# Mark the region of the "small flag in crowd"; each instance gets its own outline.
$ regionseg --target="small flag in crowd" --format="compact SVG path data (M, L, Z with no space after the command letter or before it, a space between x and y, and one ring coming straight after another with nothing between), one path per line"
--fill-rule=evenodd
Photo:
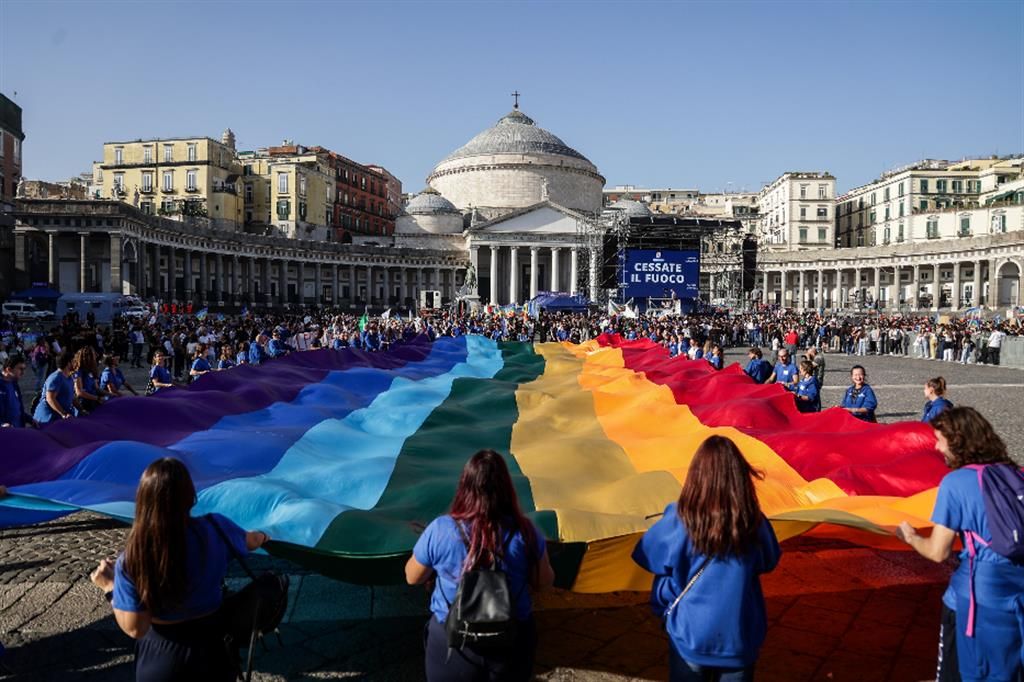
M384 313L380 317L384 320L389 320L391 315L391 309L389 308L384 311Z
M203 309L199 310L196 314L196 318L199 320L204 320L208 315L208 308L204 307Z
M368 323L368 316L367 312L365 312L360 318L358 322L358 328L360 332L364 332Z
M248 317L249 313L249 310L247 306L243 306L243 307L241 311L241 316L244 317Z

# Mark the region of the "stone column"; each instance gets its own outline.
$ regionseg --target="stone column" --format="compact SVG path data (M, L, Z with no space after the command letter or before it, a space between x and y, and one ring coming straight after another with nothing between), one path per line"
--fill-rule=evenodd
M56 237L57 238L56 232L47 232L48 246L48 276L49 284L56 289L60 289L58 281L59 275L59 268Z
M960 261L954 261L953 266L953 276L952 293L950 305L951 310L954 311L959 310L961 299L960 291L961 287L960 274Z
M222 254L214 254L215 276L215 280L213 288L213 301L219 305L223 304L224 280L224 267Z
M912 289L912 295L913 305L915 310L920 310L921 308L919 300L920 296L920 264L914 264L913 267L912 281L911 285Z
M940 268L938 264L933 264L932 269L932 274L933 274L931 286L932 300L931 311L939 311L939 302L941 290L941 286L939 281L940 275Z
M194 285L192 267L192 252L187 249L183 250L183 266L184 288L184 297L186 302L193 300L194 293L193 288Z
M110 293L124 294L124 286L122 280L122 266L121 262L122 256L121 241L121 237L119 233L109 233L110 275Z
M231 260L231 274L230 297L229 299L233 305L238 304L239 280L239 259L237 255L232 255Z
M874 279L875 289L874 298L876 303L881 301L882 283L882 276L883 268L879 267L873 268L874 272Z
M539 256L539 247L535 246L530 246L530 262L531 266L530 285L530 298L531 300L537 296L538 284Z
M354 263L349 264L349 295L348 299L350 305L353 305L357 299L357 276L356 267Z
M88 232L79 232L80 240L79 267L79 293L83 293L86 291L87 275L86 271L87 261Z
M833 291L833 299L832 306L835 310L841 308L843 304L842 299L842 270L838 268L835 271L835 281Z
M518 247L514 245L510 247L510 283L509 302L513 304L518 303L518 276L519 272L518 255Z
M198 252L200 276L200 286L197 293L202 302L206 303L209 297L209 290L208 255L204 252Z
M288 269L287 262L284 258L279 261L278 286L277 296L279 305L284 305L287 300L287 281Z
M261 288L261 298L260 303L269 308L272 302L271 293L271 260L268 258L263 258L260 267L262 285Z
M331 265L331 289L332 293L331 300L332 307L337 307L339 302L339 267L337 263Z
M891 285L890 302L890 306L893 310L898 309L900 294L900 265L893 265L893 284Z
M136 243L136 256L137 266L135 274L136 286L136 294L141 297L146 297L146 272L145 268L147 256L146 244L138 240Z
M766 269L762 271L762 292L761 303L764 305L768 304L769 288L769 282L770 272Z
M974 273L971 305L974 307L980 306L981 298L981 290L982 284L981 267L982 263L980 260L973 262Z
M578 250L576 247L572 247L570 251L570 294L575 296L578 292L577 286L578 270Z
M598 267L598 259L596 253L593 252L589 254L589 288L591 301L596 301L600 290L599 281L600 273Z
M798 272L798 285L799 305L795 307L799 310L804 310L807 306L807 295L805 272L803 269Z
M442 283L442 274L440 268L435 267L434 272L434 278L435 290L441 292L442 300L444 293Z
M367 282L366 289L367 290L366 299L367 304L373 304L375 297L375 286L373 269L371 265L367 264L366 269L366 278Z
M391 289L390 266L385 266L383 269L383 278L384 296L383 305L386 307L390 305Z
M414 306L419 310L420 302L420 295L424 288L423 279L423 273L421 267L415 267L415 285Z
M314 305L318 306L321 304L322 294L322 267L320 262L316 262L314 265Z
M560 262L559 264L561 247L551 247L551 292L560 292Z
M815 307L822 310L825 306L824 301L824 279L825 275L824 270L819 269L816 274L817 279Z
M490 248L490 303L493 305L498 303L498 268L499 246L492 245Z
M855 268L855 276L854 297L861 291L862 275L863 273L861 268ZM862 306L864 304L865 300L862 294L861 299Z

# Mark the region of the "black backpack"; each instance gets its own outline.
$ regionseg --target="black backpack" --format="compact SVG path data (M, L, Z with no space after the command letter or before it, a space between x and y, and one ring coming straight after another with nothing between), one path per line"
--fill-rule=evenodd
M274 632L281 643L278 627L287 609L290 581L287 575L265 572L257 577L230 542L223 530L210 514L206 516L208 520L251 579L250 583L237 592L226 593L220 611L225 634L225 644L236 659L240 648L247 647L248 651L244 680L251 680L252 662L255 645L258 640L265 648L264 635ZM239 678L244 676L239 669Z
M518 629L518 622L515 616L515 605L521 592L513 597L510 591L507 575L494 561L491 567L463 571L459 580L454 601L448 603L449 610L446 622L447 643L450 649L462 649L466 647L481 653L500 653L509 651L515 643ZM461 524L456 522L461 538L468 551L470 542Z

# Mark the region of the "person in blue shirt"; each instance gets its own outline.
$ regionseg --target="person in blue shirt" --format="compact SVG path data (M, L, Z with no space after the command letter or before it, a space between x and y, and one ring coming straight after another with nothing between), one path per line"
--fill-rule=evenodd
M7 427L19 428L32 425L32 419L25 411L19 384L27 365L24 355L12 354L4 360L0 380L0 428Z
M33 418L37 424L48 424L55 421L72 417L77 415L74 405L74 382L71 377L74 371L75 354L69 349L64 349L58 359L58 369L49 375L43 386L43 397L39 402L33 414Z
M759 575L775 570L782 552L771 525L760 510L753 481L764 475L751 467L733 441L724 436L711 436L700 445L691 461L678 501L668 505L660 519L644 534L633 551L633 561L654 575L650 600L655 614L663 618L669 638L669 672L671 681L750 680L767 630L766 608Z
M418 539L405 569L407 582L416 586L436 577L430 604L432 615L427 627L425 662L427 682L485 679L531 680L537 638L529 587L540 590L550 587L554 580L543 535L522 513L507 466L501 455L492 450L481 450L472 456L463 469L449 513L433 520ZM498 652L477 651L468 647L452 651L448 649L445 623L463 572L496 564L505 572L519 625L515 642L510 650Z
M115 354L110 354L104 360L104 368L100 376L99 384L101 392L111 397L120 396L122 388L126 389L134 395L138 395L134 388L128 383L122 371L119 366L119 356Z
M249 350L248 351L249 345L244 342L239 343L235 357L235 365L239 365L248 364Z
M247 360L249 364L256 365L260 365L269 357L264 346L268 338L265 332L261 332L250 344Z
M757 383L762 384L766 382L772 373L772 367L762 356L762 352L759 347L755 346L748 349L748 363L744 371L753 380Z
M925 405L921 421L925 423L929 423L936 417L944 411L953 407L953 403L945 398L946 388L946 382L944 378L940 376L928 380L924 386L924 394L928 402Z
M213 371L213 370L207 358L207 350L205 344L199 344L196 349L189 373L190 380L194 381L203 375Z
M222 348L220 357L217 363L217 370L224 370L229 369L235 366L235 362L232 358L232 351L230 345L225 344Z
M867 383L866 369L860 365L854 365L851 369L851 385L846 391L840 406L848 411L855 417L864 421L876 422L875 410L878 404L874 391Z
M797 383L786 388L794 392L797 409L804 413L817 412L821 411L819 388L814 372L815 368L812 360L802 360L799 367L799 379Z
M940 481L931 520L934 525L929 536L921 536L907 520L899 525L896 534L922 556L937 563L945 562L951 553L956 536L961 534L962 546L959 564L942 599L938 680L1020 680L1024 674L1021 655L1024 629L1024 567L993 551L988 545L992 539L978 472L969 466L1017 466L1010 458L1005 444L986 419L971 407L954 407L939 413L931 423L936 439L936 448L953 470ZM950 661L956 661L958 669L949 670Z
M145 469L137 487L134 523L126 541L125 551L113 562L104 558L90 576L111 603L118 627L136 641L135 670L137 680L234 680L238 670L223 640L223 629L218 612L222 601L222 585L232 553L243 555L262 546L270 539L264 531L246 531L219 513L192 518L191 510L196 501L195 487L187 468L180 460L168 457L156 460Z
M716 344L712 348L710 353L706 358L710 365L717 370L721 370L723 366L722 351L721 347Z
M96 354L91 346L84 346L78 350L75 356L75 371L72 377L74 383L75 399L80 411L85 414L89 414L99 407L106 395L102 392L99 386L99 369Z
M163 351L159 350L154 353L153 360L153 365L150 371L150 390L146 393L154 393L164 388L169 388L175 384L170 372L165 365L166 354Z
M798 376L798 370L792 360L788 349L783 348L778 351L778 360L771 374L768 378L766 383L780 383L784 385L794 384L797 380Z
M279 330L275 329L273 333L272 337L267 346L267 354L272 358L276 358L284 356L290 351L294 349L281 338L281 334Z

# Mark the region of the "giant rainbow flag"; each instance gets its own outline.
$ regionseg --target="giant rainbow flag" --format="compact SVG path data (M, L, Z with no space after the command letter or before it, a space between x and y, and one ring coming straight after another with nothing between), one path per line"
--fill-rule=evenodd
M797 413L791 395L778 386L753 384L735 364L717 373L706 362L674 358L650 341L627 342L611 335L579 345L503 343L471 336L414 341L386 353L320 350L294 354L258 367L245 366L205 376L187 389L164 390L149 398L119 398L85 418L58 423L42 431L5 429L0 434L0 480L13 494L0 502L0 525L35 522L83 508L130 522L137 478L152 459L173 454L187 463L198 488L197 514L218 511L245 527L264 529L275 539L268 549L325 574L355 582L396 583L421 526L448 509L464 461L481 447L506 452L522 505L549 539L559 584L583 592L649 588L649 578L628 559L636 539L678 494L695 447L711 433L731 435L753 465L767 473L758 490L761 504L782 539L824 523L884 533L903 519L924 527L934 502L935 488L946 471L929 428L917 423L864 424L838 408L814 415Z

